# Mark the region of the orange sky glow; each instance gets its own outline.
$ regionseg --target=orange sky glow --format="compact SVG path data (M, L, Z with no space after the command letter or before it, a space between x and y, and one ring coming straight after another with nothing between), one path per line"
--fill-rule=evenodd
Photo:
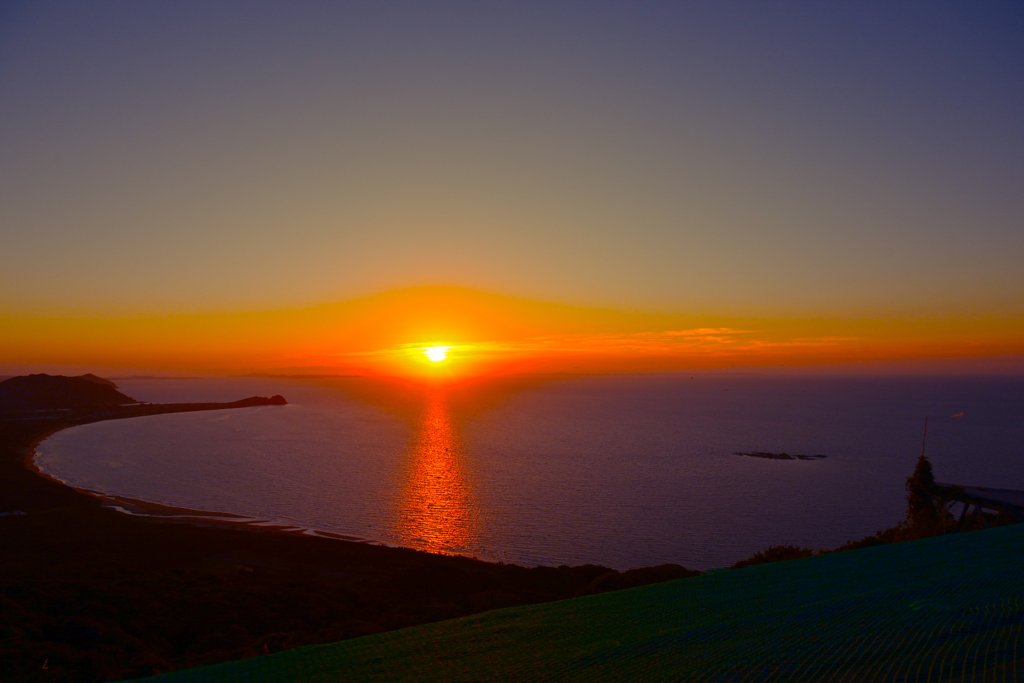
M131 374L360 374L445 380L497 374L666 371L781 366L856 372L1024 373L1024 126L1022 14L1011 2L907 6L897 3L752 4L739 14L726 3L614 3L577 12L558 3L116 3L0 4L0 356L0 376L36 372ZM424 349L445 347L444 359L431 359Z
M509 297L456 287L417 287L321 306L277 311L96 317L46 317L8 314L2 322L6 332L0 343L7 373L22 369L101 368L183 373L343 373L447 379L524 372L604 372L669 371L735 367L825 366L914 363L934 368L968 358L992 370L1017 371L1024 365L1024 335L1018 316L954 316L866 318L699 316L586 307Z

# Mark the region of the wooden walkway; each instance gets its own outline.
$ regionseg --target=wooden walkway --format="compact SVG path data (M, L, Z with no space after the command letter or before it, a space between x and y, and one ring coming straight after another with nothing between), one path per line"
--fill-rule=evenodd
M988 510L1013 517L1016 521L1024 521L1024 491L1016 490L963 486L935 482L939 492L939 497L948 502L964 504L959 520L958 531L963 529L965 525L973 518L979 519L983 525L987 526L983 511Z

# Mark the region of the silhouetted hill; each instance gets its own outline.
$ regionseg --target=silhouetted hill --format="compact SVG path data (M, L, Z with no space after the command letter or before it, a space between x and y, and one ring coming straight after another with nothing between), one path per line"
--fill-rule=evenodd
M111 380L99 377L91 373L87 373L76 377L82 379L102 385L117 389L118 385Z
M250 407L270 405L287 405L288 403L284 397L280 395L275 395L271 397L264 397L256 396L234 402L229 404L224 404L234 407Z
M44 373L10 378L0 383L0 410L30 410L130 404L138 401L121 393L100 378L53 376Z

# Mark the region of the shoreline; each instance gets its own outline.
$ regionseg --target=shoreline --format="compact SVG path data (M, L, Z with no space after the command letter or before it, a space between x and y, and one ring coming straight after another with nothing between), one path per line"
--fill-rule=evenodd
M104 420L165 413L244 407L236 404L150 404L32 416L0 414L0 514L0 603L5 605L7 637L0 640L0 661L8 662L11 680L38 680L41 667L48 666L47 681L129 680L170 671L261 656L308 645L329 643L508 608L545 603L702 575L673 563L621 572L597 565L527 567L350 540L339 534L308 534L307 530L217 513L159 504L72 487L41 471L33 461L38 444L64 428ZM812 550L775 546L734 567L806 557ZM903 539L878 536L841 549L884 544Z
M155 520L200 526L223 526L227 528L246 528L285 534L347 541L389 547L386 543L372 539L295 525L280 521L227 512L204 510L169 505L152 501L75 486L43 470L35 461L39 448L43 442L58 433L70 428L115 419L127 419L173 413L236 409L277 404L245 404L253 399L221 404L138 404L159 410L136 415L101 416L96 419L79 421L55 426L42 432L27 445L22 454L22 465L31 473L97 501L104 507L125 515ZM190 409L182 409L186 406L196 406Z
M562 600L702 574L677 565L663 565L621 572L597 565L529 567L355 541L326 531L313 535L306 530L267 523L240 523L238 518L196 516L197 511L77 490L40 471L30 457L45 438L71 425L160 413L220 409L232 404L165 404L30 415L0 413L0 593L8 630L0 642L0 659L10 680L39 680L41 667L48 667L47 680L72 682L133 679L175 670L259 656L298 647L332 642L478 614L489 610Z

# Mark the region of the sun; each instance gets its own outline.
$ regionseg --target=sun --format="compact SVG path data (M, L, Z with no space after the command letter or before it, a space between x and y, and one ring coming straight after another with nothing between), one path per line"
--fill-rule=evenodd
M423 348L423 352L430 361L438 363L446 360L448 351L452 347L446 346L435 346L431 347Z

